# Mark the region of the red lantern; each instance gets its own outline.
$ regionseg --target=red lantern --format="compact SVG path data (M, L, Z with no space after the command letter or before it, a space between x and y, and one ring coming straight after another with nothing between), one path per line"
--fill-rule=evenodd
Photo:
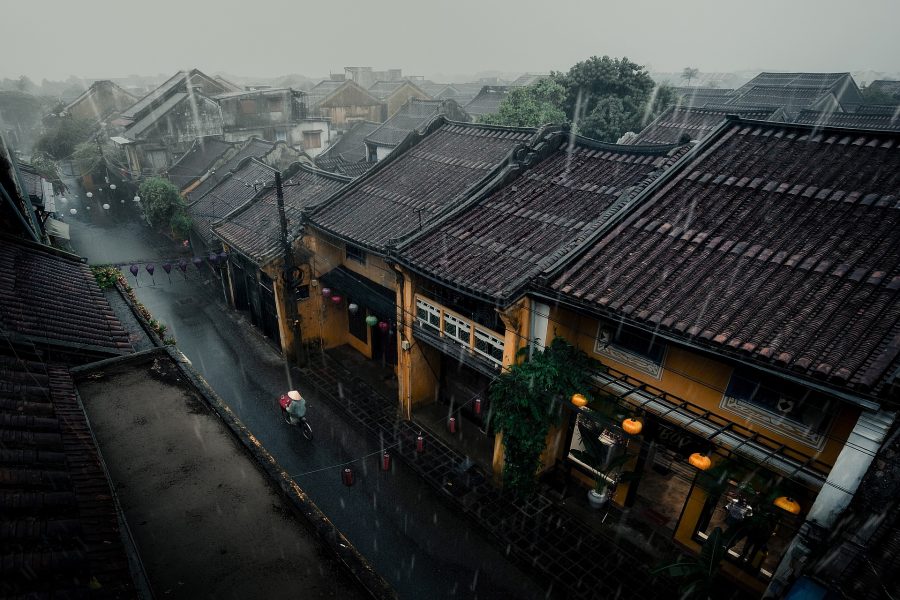
M382 471L389 471L391 464L391 457L389 453L385 452L382 457L382 461L381 466Z
M332 302L337 305L338 304L340 304L342 300L342 297L338 295L333 295L331 298Z
M354 475L352 469L349 467L345 467L342 472L342 480L345 486L349 487L354 484Z
M481 415L482 411L482 399L480 398L476 398L474 402L474 410L476 415Z
M424 438L421 434L417 436L416 441L416 453L420 453L424 452Z
M389 325L386 321L382 321L378 323L378 326L381 331L386 333L389 329Z
M448 424L450 433L455 435L456 431L456 417L455 417L450 416Z

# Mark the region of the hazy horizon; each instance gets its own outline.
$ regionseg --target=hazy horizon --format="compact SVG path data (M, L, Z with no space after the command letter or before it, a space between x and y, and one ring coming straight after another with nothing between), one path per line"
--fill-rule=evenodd
M900 16L900 1L866 0L852 10L832 0L782 2L759 0L743 15L747 2L695 0L679 4L647 0L619 4L565 0L546 4L533 1L484 3L462 0L450 11L407 0L380 4L352 1L336 5L308 4L273 0L260 10L249 11L245 2L222 0L212 4L165 1L144 4L91 0L71 4L34 0L29 3L7 3L3 10L12 25L0 45L6 58L0 66L0 77L63 80L72 75L89 79L170 74L179 69L196 67L206 72L265 78L291 74L321 77L350 65L371 65L377 69L402 68L404 73L439 80L452 80L456 75L492 71L508 73L562 70L592 55L625 56L655 72L675 72L688 65L708 73L764 70L900 72L900 37L893 33Z

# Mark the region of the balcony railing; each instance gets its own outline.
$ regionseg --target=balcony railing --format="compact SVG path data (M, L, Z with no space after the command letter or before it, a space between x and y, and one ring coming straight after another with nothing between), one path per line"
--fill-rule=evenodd
M449 341L462 346L498 368L503 366L504 342L504 335L480 326L472 321L452 312L428 299L417 295L416 300L416 322L424 329Z

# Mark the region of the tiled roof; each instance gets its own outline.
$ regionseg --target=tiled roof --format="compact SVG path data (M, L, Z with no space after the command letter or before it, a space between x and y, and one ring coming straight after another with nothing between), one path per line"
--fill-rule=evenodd
M233 170L237 169L246 158L253 157L261 160L266 155L274 149L274 143L255 138L251 138L223 165L214 173L212 173L192 191L187 196L188 200L195 201L204 196Z
M365 138L374 131L379 128L381 124L369 121L359 121L353 124L351 128L339 137L337 141L316 157L316 162L322 159L340 158L348 162L357 162L366 160L367 155L365 143Z
M506 86L484 86L475 98L465 105L464 110L475 118L485 114L496 114L499 110L500 104L512 88Z
M464 106L473 100L479 93L484 86L482 83L454 83L449 85L450 89L446 90L440 94L440 98L453 99L462 106Z
M859 105L854 111L855 114L868 115L880 115L895 116L900 110L900 105L876 105L871 104L867 105Z
M507 303L514 301L529 280L557 261L584 236L598 227L626 201L672 163L674 155L685 150L686 145L677 150L670 146L620 146L579 138L571 149L569 135L557 133L551 135L544 159L498 189L454 211L399 248L397 254L399 261L425 275L471 292Z
M188 97L187 92L178 92L169 97L155 108L147 113L137 121L130 124L125 131L126 136L133 139L142 134L175 107Z
M754 108L761 107L770 107L774 108L783 107L789 110L798 110L812 106L831 93L813 88L792 88L776 86L754 86L728 101L729 106Z
M734 94L734 90L730 89L695 87L678 87L674 88L678 96L678 100L677 104L692 107L703 107L710 103L721 104L728 101Z
M437 120L423 137L410 136L403 145L311 215L311 221L317 226L337 236L352 240L357 244L381 251L390 240L408 235L435 216L453 205L463 193L487 177L506 160L517 146L528 143L535 130L474 125Z
M344 81L326 80L322 81L311 89L308 94L309 105L312 107L323 100L345 83Z
M391 117L366 137L365 142L373 144L392 147L398 145L412 131L426 124L437 115L442 113L443 102L439 100L423 100L416 98L411 98Z
M854 131L736 120L713 136L708 136L665 182L659 181L620 224L588 243L579 259L562 267L550 284L560 295L601 312L615 313L669 336L799 375L865 391L880 387L900 348L900 133Z
M183 84L188 74L186 71L179 71L165 82L139 100L129 108L122 112L122 116L129 119L134 119L139 118L142 113L151 107L153 103L158 101L171 93L179 84Z
M762 72L739 88L738 92L742 93L758 86L785 87L797 89L802 88L810 88L822 91L834 91L850 78L850 73L824 73L802 72L787 73L769 72Z
M209 244L213 237L211 229L212 225L240 207L257 195L266 185L270 185L274 180L274 169L252 157L245 159L241 166L222 179L219 183L203 196L188 206L188 213L192 220L192 228L205 243Z
M0 596L8 598L136 598L113 497L85 416L76 399L74 383L66 368L10 354L8 348L0 354L0 436L3 442L0 452L0 557Z
M848 113L826 112L811 110L801 111L795 121L799 123L822 126L846 127L850 128L895 130L900 131L900 108L897 108L893 114L867 114L863 112Z
M215 234L229 245L259 264L264 264L281 253L280 236L280 225L275 191L273 187L214 227ZM285 213L287 219L289 235L293 240L299 226L299 214L302 209L316 206L343 187L351 179L298 164L298 170L286 178L283 184Z
M385 100L401 87L407 84L421 90L416 84L408 80L398 80L396 81L378 81L368 88L369 93L382 100Z
M766 120L774 113L776 109L769 109L754 111L745 111L738 109L730 111L688 107L684 106L673 106L668 109L646 127L628 143L639 144L670 144L679 143L685 135L691 140L699 140L706 136L725 120L726 115L730 113L739 113L746 118Z
M870 83L867 89L869 89L885 93L900 96L900 81L896 80L875 80Z
M509 84L510 87L522 87L531 85L550 76L549 74L543 73L526 73L521 75Z
M376 163L367 161L349 162L340 157L322 157L321 155L315 159L315 165L320 169L354 178L361 176L370 170Z
M127 334L110 307L88 267L74 257L31 244L20 243L4 238L0 243L0 330L5 335L42 344L49 343L75 348L82 348L117 354L125 353L131 349Z
M169 179L180 191L206 173L213 164L229 150L234 149L234 144L223 141L217 138L201 138L194 141L190 149L175 162L168 170L167 175Z

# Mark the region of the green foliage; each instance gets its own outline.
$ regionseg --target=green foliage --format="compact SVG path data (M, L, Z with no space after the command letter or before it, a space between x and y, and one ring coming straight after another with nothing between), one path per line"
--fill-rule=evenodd
M89 139L94 129L94 125L89 120L70 118L60 118L54 122L51 128L38 139L35 146L38 151L43 152L58 160L69 157L75 150L77 145Z
M170 220L170 226L174 235L178 237L185 238L188 236L192 223L190 216L187 213L183 202L180 202Z
M715 587L717 576L729 546L728 536L719 528L715 528L711 533L702 547L699 556L682 557L674 563L654 570L653 574L663 573L677 580L679 585L679 599L684 600L710 600L716 596Z
M98 147L95 141L88 141L77 144L71 156L77 170L76 172L81 175L89 175L98 174L103 171L103 160Z
M138 192L145 215L151 225L155 227L172 226L173 218L185 212L183 201L174 185L164 179L156 177L145 180L141 185Z
M526 496L534 491L535 475L540 465L540 458L550 426L559 423L563 404L576 392L586 394L590 387L592 373L602 368L600 364L558 336L543 351L537 352L526 362L515 365L499 376L492 386L490 392L494 415L494 426L502 432L505 455L503 478L505 487L516 495Z
M30 162L31 166L45 179L53 184L58 190L63 187L57 164L49 155L41 152L36 152L31 155Z
M872 89L871 86L863 86L860 91L864 99L867 104L895 105L900 104L900 95L893 95L877 89Z
M638 131L675 100L675 94L672 88L665 86L657 88L645 68L625 58L617 59L604 56L590 58L573 66L565 76L558 78L566 90L564 109L569 120L576 124L578 133L596 139L613 142L627 131Z
M116 267L105 265L101 265L97 266L92 266L91 270L101 290L105 290L114 287L121 276L121 271Z
M551 78L544 78L528 86L514 88L501 103L498 114L486 114L481 117L481 122L496 125L523 127L537 127L550 123L567 123L566 115L562 108L565 98L566 90L559 82Z

